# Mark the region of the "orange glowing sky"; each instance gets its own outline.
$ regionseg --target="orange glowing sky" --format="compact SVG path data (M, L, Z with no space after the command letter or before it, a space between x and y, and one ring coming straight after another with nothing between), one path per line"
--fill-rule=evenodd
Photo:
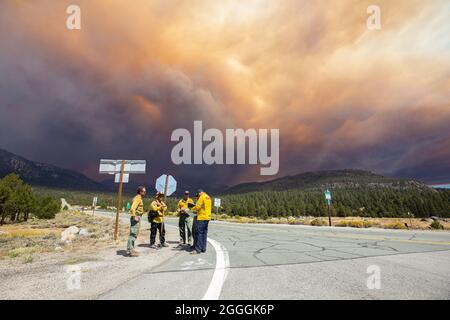
M0 147L39 160L79 170L93 176L99 157L147 158L156 174L168 168L184 178L201 180L198 173L214 173L217 183L229 184L260 179L255 168L174 167L170 162L170 134L175 128L192 127L193 120L203 120L206 126L220 128L280 128L280 175L320 169L359 168L391 175L419 178L429 182L450 181L450 3L446 0L376 0L382 11L382 30L366 29L367 8L373 1L357 0L312 1L300 0L258 0L238 1L122 0L36 1L5 0L0 5L0 39L2 46L0 57L0 134ZM73 2L81 7L81 30L70 31L65 27L67 6Z

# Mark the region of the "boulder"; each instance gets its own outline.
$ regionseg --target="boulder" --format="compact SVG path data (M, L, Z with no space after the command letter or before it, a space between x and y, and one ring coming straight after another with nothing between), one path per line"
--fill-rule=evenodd
M69 242L75 239L79 231L80 231L78 227L74 226L71 226L61 232L61 241L66 242L66 244L69 240Z
M90 235L89 231L85 228L81 228L78 233L79 236L82 237L86 237Z

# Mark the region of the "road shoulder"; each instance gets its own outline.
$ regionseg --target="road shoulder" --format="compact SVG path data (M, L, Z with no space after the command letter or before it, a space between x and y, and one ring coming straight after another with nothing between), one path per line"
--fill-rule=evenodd
M99 296L133 279L166 261L178 253L175 242L169 239L177 239L176 230L167 230L167 235L169 247L160 249L149 249L148 230L143 230L137 242L137 248L141 253L140 257L133 258L125 257L125 242L100 250L89 250L73 252L47 253L42 255L32 263L25 264L17 260L8 259L0 261L0 289L3 299L95 299Z

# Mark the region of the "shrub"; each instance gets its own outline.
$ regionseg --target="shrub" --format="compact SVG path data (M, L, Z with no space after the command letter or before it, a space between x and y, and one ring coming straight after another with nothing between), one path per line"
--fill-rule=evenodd
M364 222L360 220L353 220L349 222L349 226L355 228L363 228L364 226Z
M34 211L34 216L35 216L40 219L53 219L55 216L59 211L60 207L57 201L52 198L47 196L48 197L37 197L36 202L36 207Z
M277 224L279 223L279 219L273 217L267 220L268 223Z
M312 226L324 226L328 223L327 222L321 219L315 219L311 221L310 224Z
M363 223L364 227L365 228L369 228L373 226L373 222L365 220Z
M338 221L335 225L335 226L340 227L346 227L348 226L348 222L344 220L340 220L342 221Z
M385 224L385 228L390 229L407 229L407 228L404 223L398 222L394 222L390 223L386 225Z
M37 250L35 249L37 248L29 247L20 247L11 250L8 252L8 256L11 258L15 258L24 255L30 255Z
M372 226L373 225L372 222L368 221L358 220L351 220L349 221L345 220L341 220L335 224L335 226L342 227L364 228L368 228Z
M59 202L50 197L36 196L33 192L31 186L26 184L15 174L11 174L0 180L0 224L3 224L8 217L11 222L27 221L30 215L31 214L38 218L49 219L54 218L56 213L59 212L60 208Z
M438 230L440 230L444 229L444 227L438 220L434 220L430 225L430 228Z
M29 255L25 256L25 257L23 261L24 264L31 263L33 262L34 258L30 253Z

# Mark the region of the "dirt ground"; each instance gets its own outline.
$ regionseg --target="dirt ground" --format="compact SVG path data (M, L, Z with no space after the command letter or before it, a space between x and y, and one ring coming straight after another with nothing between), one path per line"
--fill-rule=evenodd
M0 251L2 255L0 262L0 290L3 299L94 299L100 295L139 275L164 261L177 253L178 236L173 228L167 230L169 248L149 249L149 232L148 227L142 227L137 241L137 250L141 252L140 256L136 258L125 257L129 226L122 224L120 230L120 239L116 242L112 239L113 233L113 219L91 216L76 212L62 212L54 220L36 220L14 225L8 225L0 227ZM90 233L88 237L77 237L71 244L62 244L59 239L61 231L72 225L82 228L87 228Z
M86 248L95 249L110 247L114 243L113 238L114 223L112 219L99 217L74 211L64 211L57 214L55 218L47 220L33 219L26 222L15 224L7 224L0 227L0 259L22 259L26 262L31 262L36 258L38 254L53 252L72 252ZM71 226L77 226L79 229L86 228L89 234L85 236L78 236L70 243L61 242L61 232ZM119 242L124 241L127 237L129 227L122 224L119 230Z

